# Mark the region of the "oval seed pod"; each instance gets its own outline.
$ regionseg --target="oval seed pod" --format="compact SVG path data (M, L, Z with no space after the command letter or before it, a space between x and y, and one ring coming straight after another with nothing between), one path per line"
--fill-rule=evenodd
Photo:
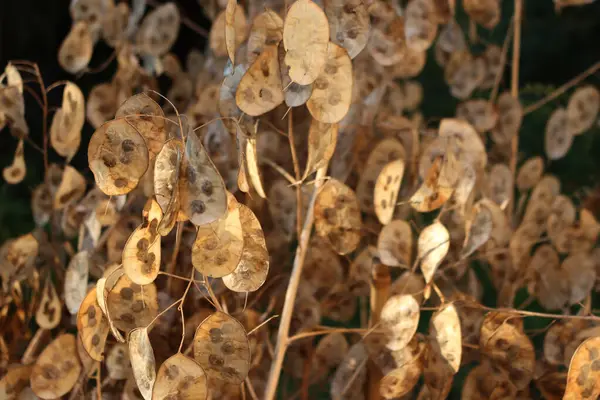
M317 345L313 357L313 369L316 369L320 371L326 371L338 365L342 362L343 358L348 351L348 342L342 333L335 332L327 335L322 338Z
M456 119L442 119L439 129L439 137L446 138L449 148L451 145L458 162L471 164L477 170L481 170L487 165L487 155L483 141L474 128L467 122ZM452 157L447 157L449 161L452 161ZM457 172L453 171L447 171L448 173Z
M371 31L367 49L375 61L382 66L393 68L397 65L404 64L404 60L412 54L419 54L425 52L420 52L407 48L405 37L405 23L403 17L398 16L385 25L381 26L375 27Z
M523 109L518 99L514 97L508 92L503 92L498 98L496 105L498 116L498 120L496 126L491 131L491 137L494 142L498 144L504 144L509 143L518 132L521 126L523 115Z
M456 309L453 304L448 304L434 314L430 322L429 334L434 340L433 342L439 350L439 354L443 357L456 374L461 366L462 346L462 340L460 320Z
M63 209L67 204L75 202L81 198L85 194L86 186L86 181L79 171L69 165L67 165L63 171L61 181L54 196L54 200L53 209L58 210Z
M338 123L348 112L352 99L352 84L353 80L352 67L352 62L345 49L331 42L328 47L327 55L324 67L313 84L312 94L306 104L313 118L325 123Z
M574 135L578 135L583 133L592 127L597 118L600 107L600 92L593 86L587 85L579 88L571 95L567 108L568 121L569 131Z
M26 173L26 167L24 155L24 140L20 139L16 148L12 164L8 166L3 169L3 177L7 183L12 184L17 184L21 182L25 177Z
M251 209L242 204L239 204L239 216L242 228L243 240L243 249L240 261L233 272L223 277L223 282L228 289L237 292L252 292L258 290L264 283L268 274L269 268L269 256L262 228L258 219Z
M154 283L147 285L141 286L132 282L125 274L119 276L112 288L108 288L108 292L106 300L107 312L115 327L127 333L135 328L147 326L158 313L158 305L157 290Z
M467 257L487 242L492 234L493 226L493 218L492 213L485 205L485 203L479 202L472 208L471 216L467 219L465 228L466 234L461 253L461 257Z
M325 12L329 23L330 37L330 41L346 49L351 59L355 58L363 49L367 43L369 35L370 25L370 20L366 4L359 0L352 0L348 1L340 0L326 0L324 6Z
M167 138L167 122L163 109L149 96L145 93L141 93L130 97L121 104L116 112L115 119L125 118L129 124L133 126L137 131L144 138L150 154L150 159L154 159L161 150Z
M402 350L411 340L415 334L419 323L420 311L419 305L412 295L397 295L389 298L384 305L381 311L380 324L385 331L385 335L387 340L386 347L393 351Z
M76 337L71 334L62 334L52 341L43 351L37 359L31 373L31 387L34 393L39 397L45 399L51 399L58 398L69 392L74 386L79 376L81 369L81 365L77 353Z
M289 182L282 179L280 179L271 183L267 198L269 199L268 206L271 217L276 228L279 233L283 234L284 238L289 241L295 233L296 215L296 200L294 188L289 186Z
M123 250L123 268L128 277L135 283L141 285L146 285L154 281L158 275L160 267L161 253L161 238L157 231L159 222L163 216L157 203L153 210L156 212L154 218L150 217L150 225L144 229L143 225L137 228L130 236Z
M243 230L240 215L240 205L237 201L234 196L228 193L228 209L227 214L218 220L204 226L199 227L192 250L192 262L195 268L201 273L210 277L219 278L232 273L236 268L241 259L244 246Z
M251 116L259 116L272 110L284 101L284 97L279 65L278 54L276 45L270 45L264 47L263 51L249 68L242 78L236 91L236 103L243 112Z
M97 361L102 361L104 357L103 355L106 341L109 331L109 325L97 301L97 289L93 288L87 294L82 303L77 315L77 324L78 334L81 340L82 345L91 358Z
M113 117L117 109L116 99L117 95L116 88L112 83L103 83L95 86L90 90L87 101L86 110L86 117L89 123L96 129Z
M439 222L435 222L423 229L418 238L418 258L420 262L420 267L427 285L432 281L437 268L441 263L449 251L450 243L450 238L448 230ZM426 288L425 297L428 298L429 291Z
M83 94L77 85L71 82L66 82L63 93L62 106L55 114L53 118L50 130L50 142L52 146L58 154L70 160L75 154L79 148L81 140L81 133L85 120L85 102Z
M89 272L89 255L87 251L81 251L74 256L70 261L65 274L64 289L65 305L69 312L73 315L77 314L79 308L87 293L87 288Z
M227 200L225 186L222 178L195 132L189 128L187 136L185 154L181 167L179 183L179 194L181 201L181 210L190 220L194 224L198 226L210 223L223 216L227 209Z
M533 378L535 359L535 353L534 348L529 338L525 334L522 329L522 320L513 321L515 316L493 312L489 312L486 316L481 326L480 337L480 348L483 354L487 356L496 368L500 369L509 376L513 384L519 389L525 388Z
M250 366L250 350L247 335L241 323L227 314L218 311L207 318L198 326L194 339L194 358L205 371L209 379L214 379L226 382L230 384L241 384L247 376Z
M80 21L73 24L69 33L65 38L60 47L58 54L58 60L61 67L66 71L72 74L75 74L84 70L90 62L93 50L93 43L87 22Z
M490 44L486 48L482 56L485 63L485 73L484 78L480 86L481 89L491 89L494 87L496 78L500 72L504 67L502 57L502 48L496 45Z
M228 0L225 12L225 41L227 53L232 64L235 65L235 53L240 44L243 43L246 38L248 27L243 7L237 4L237 0Z
M463 0L463 6L466 13L477 23L488 29L494 28L499 22L501 14L500 1L498 0Z
M120 195L128 193L135 188L148 168L149 162L149 152L144 139L136 129L124 119L115 119L104 124L94 132L88 147L88 159L90 168L94 175L96 183L103 192L108 195Z
M578 347L573 356L570 363L568 372L567 383L563 400L587 399L596 399L600 394L600 386L598 376L598 366L600 363L600 337L593 337L586 340Z
M327 58L330 33L327 17L321 8L311 0L296 0L289 9L284 22L283 41L286 52L285 63L289 68L289 75L291 80L301 85L307 85L316 80L325 64Z
M179 183L181 166L184 155L184 145L181 139L169 139L163 146L156 158L154 173L154 188L156 199L164 214L159 226L159 232L162 236L166 236L172 229L175 223L180 207Z
M377 245L377 253L382 263L388 266L398 266L406 268L410 267L412 261L413 237L410 225L407 221L401 220L394 220L382 228L379 235Z
M243 154L245 160L246 166L246 170L253 188L260 197L266 198L262 182L261 175L258 163L256 138L246 138L245 150Z
M179 11L174 1L161 5L146 15L136 33L136 44L140 51L143 53L155 56L159 56L167 52L171 47L175 41L178 35L181 20Z
M402 178L404 173L405 165L404 160L399 159L386 164L380 173L375 184L374 197L374 204L375 212L380 222L384 225L388 224L392 220L393 216Z
M0 381L0 398L5 399L16 399L18 394L29 384L30 377L33 367L32 365L15 365L10 367L9 367ZM18 400L22 400L20 396Z
M516 180L516 185L520 191L525 191L530 189L534 187L540 180L544 172L544 160L539 156L534 156L527 159L519 169Z
M48 278L45 283L40 303L35 316L37 324L44 329L50 330L56 327L59 323L61 319L62 309L62 303L57 294L52 280Z
M136 328L129 333L128 338L128 346L130 359L134 378L140 393L145 400L151 400L153 388L156 378L156 369L154 353L148 334L147 328Z
M454 190L453 186L445 179L446 171L451 169L450 165L443 156L437 156L427 171L424 181L416 192L412 196L409 201L412 207L419 212L429 212L439 208L450 198Z
M498 115L493 106L492 103L484 99L471 99L458 105L456 111L456 116L469 122L479 133L483 133L492 129L497 124Z
M437 33L437 24L436 17L437 13L435 5L432 0L413 0L406 5L405 14L405 29L406 45L410 48L416 51L425 51L432 45Z
M283 21L277 13L270 9L266 9L262 13L255 17L248 37L247 46L247 62L251 64L255 61L257 57L261 54L265 46L276 45L280 43L283 37ZM283 63L282 58L278 62Z
M360 341L350 347L343 360L338 366L331 382L330 391L331 397L334 398L345 391L348 393L363 393L362 391L367 378L365 365L369 358L364 343Z
M323 123L313 118L310 125L308 140L308 157L304 174L302 179L306 179L310 175L319 169L327 165L333 155L337 143L338 131L338 124L333 124Z
M505 164L494 164L488 173L487 186L487 197L497 204L502 209L506 208L511 197L511 194L514 188L513 183L513 177L510 168Z
M109 46L115 48L124 40L128 26L128 22L130 18L130 11L128 3L118 3L116 6L107 12L101 23L101 29L102 37Z
M117 343L110 348L107 352L105 363L109 378L115 380L126 380L131 374L131 364L129 360L128 347L125 343Z
M285 62L285 57L286 53L284 49L283 41L281 41L278 46L278 56L282 86L284 89L284 98L285 102L288 107L297 107L306 103L311 96L313 87L312 83L305 85L301 85L295 82L290 78L288 65Z
M570 148L573 142L573 134L569 129L569 120L567 110L563 108L558 108L552 113L547 122L545 132L544 141L545 153L550 160L556 160L564 157Z
M321 187L316 197L314 209L316 233L321 237L327 240L336 252L340 254L346 254L354 250L359 244L361 235L360 233L362 225L360 211L358 201L354 192L347 186L341 182L334 179L330 179Z
M184 400L190 400L195 399L202 400L206 399L208 394L207 379L205 372L198 363L180 353L177 353L163 362L158 371L152 393L152 400L165 400L174 397Z

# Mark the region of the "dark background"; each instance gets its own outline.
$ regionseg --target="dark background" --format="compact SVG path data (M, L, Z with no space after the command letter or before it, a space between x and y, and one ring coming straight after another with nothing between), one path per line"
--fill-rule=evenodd
M521 99L526 104L542 96L600 60L600 1L590 5L567 8L556 14L552 0L525 0L521 53ZM28 60L38 63L46 85L65 79L74 80L82 89L86 96L93 85L110 80L116 69L116 61L100 73L82 75L79 79L61 70L57 60L59 46L70 29L69 0L0 0L0 69L10 60ZM21 184L12 186L0 181L0 243L6 239L28 231L33 227L29 209L30 190L42 180L43 166L41 154L26 144L27 177ZM591 187L600 181L600 144L594 131L576 138L574 146L566 158L550 165L551 171L570 178L563 181L567 192L574 193L582 187ZM425 91L423 110L426 117L453 116L457 101L450 96L441 70L432 57L428 57L427 66L418 78L423 84ZM545 122L553 107L567 102L568 95L526 118L521 136L522 157L543 153L543 131ZM207 40L183 25L173 50L183 61L190 48L203 49ZM26 94L26 115L32 140L42 145L42 113L33 98ZM502 44L512 13L512 1L504 0L502 20L493 31L478 30L482 41ZM210 24L196 0L176 0L184 15L202 27L209 28ZM0 168L10 165L17 142L6 129L0 133ZM91 177L87 168L86 147L93 130L86 123L80 150L72 163ZM90 68L97 67L110 57L112 50L101 41L95 46ZM60 89L51 93L49 99L52 108L60 105ZM467 33L467 20L459 6L457 17ZM509 76L508 67L501 88L508 88ZM57 155L50 151L50 161L63 162ZM485 49L482 44L471 49L476 53ZM594 84L600 83L595 75L587 79ZM35 89L35 83L28 84Z

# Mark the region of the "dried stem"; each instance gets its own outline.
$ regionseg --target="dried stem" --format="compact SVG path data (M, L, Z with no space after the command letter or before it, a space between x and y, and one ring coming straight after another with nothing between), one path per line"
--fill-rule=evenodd
M175 269L178 255L180 249L183 226L184 222L178 222L177 224L175 248L174 248L170 263L167 269L167 273L170 274L167 283L167 290L170 294L172 288L172 284L173 280L171 279L174 274Z
M513 47L512 69L511 84L511 95L518 100L519 92L519 75L520 53L522 18L523 4L523 0L514 0L514 24ZM518 154L519 135L518 130L512 138L511 147L510 169L513 177L513 182L516 175L516 170ZM512 224L512 220L514 197L514 191L511 191L509 203L507 209L509 216L509 223Z
M381 311L389 296L391 283L390 268L382 264L378 263L372 266L370 286L370 308L371 312L369 320L369 328L372 328L379 323ZM380 382L383 376L380 368L371 361L367 362L367 399L378 400L380 397L379 390Z
M524 116L540 108L549 102L557 98L563 94L568 90L577 85L588 77L592 75L600 69L600 61L599 61L580 74L569 81L542 99L530 105L524 109Z
M297 334L288 338L288 342L291 343L294 341L305 338L310 337L325 335L332 333L368 333L371 329L359 328L330 328L326 329L323 329L310 332L305 332Z
M178 307L178 311L179 310L181 314L182 324L182 334L180 344L178 349L178 353L181 353L185 337L185 319L183 307L186 298L192 283L194 280L195 271L196 271L194 267L192 267L192 270L190 278L187 286L181 298L181 301Z
M501 53L501 57L500 62L501 67L496 75L494 85L490 97L490 102L495 103L499 90L500 83L504 74L507 57L510 40L512 36L514 27L514 19L511 19L503 45Z
M290 108L288 119L288 139L294 168L295 178L297 182L301 179L300 171L296 152L294 136L293 129L293 112ZM302 189L300 185L296 185L296 222L297 236L299 239L302 231L302 196Z
M303 229L300 235L290 279L286 293L277 339L276 348L265 390L264 400L274 400L281 370L286 350L289 344L289 331L291 320L304 262L309 244L311 234L314 220L314 207L319 189L321 186L328 167L327 165L317 171L317 180L316 180L313 193L306 216Z

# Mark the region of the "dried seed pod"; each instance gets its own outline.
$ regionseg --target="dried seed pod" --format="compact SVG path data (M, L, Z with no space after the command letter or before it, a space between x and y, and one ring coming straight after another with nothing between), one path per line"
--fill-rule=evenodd
M168 52L178 36L181 17L178 9L174 1L161 5L146 15L136 33L136 45L142 53L155 56L159 56Z
M418 239L418 258L420 262L420 267L427 285L429 285L438 267L446 256L449 250L450 244L450 238L448 230L439 222L435 222L422 230ZM424 298L428 298L429 291L426 289Z
M83 94L79 87L75 84L67 81L63 93L62 106L55 114L53 118L50 130L50 142L52 146L58 154L70 160L75 154L79 148L81 140L81 133L85 120L85 102Z
M360 176L359 181L356 187L356 193L362 211L374 213L374 200L373 198L376 181L384 167L389 163L399 159L407 160L405 148L399 140L392 138L385 138L378 143L371 152Z
M131 365L129 360L128 347L125 343L117 343L110 348L107 352L105 363L109 379L118 380L126 380L131 373Z
M117 96L116 87L111 83L103 83L95 86L91 89L87 99L86 112L86 117L89 123L96 129L114 116L117 109Z
M133 126L144 139L150 153L150 160L154 159L161 150L167 138L167 121L163 110L150 96L145 93L141 93L130 97L123 103L119 106L115 116L116 119L125 118L129 124Z
M348 323L356 315L357 300L346 285L338 283L331 287L330 288L329 293L324 298L322 305L322 316L338 322L343 322Z
M379 386L379 394L385 399L391 399L400 398L410 392L416 385L423 371L423 352L422 346L418 348L419 352L415 355L410 352L406 355L402 351L403 357L397 357L396 364L399 366L387 373L381 380Z
M284 98L285 102L288 107L297 107L306 103L312 94L313 84L301 85L295 82L290 78L289 71L290 67L285 62L286 53L284 49L283 41L281 41L278 46L278 56L282 86L284 89Z
M588 321L574 320L561 320L550 326L545 336L543 345L544 359L552 365L568 365L571 359L572 353L567 358L567 347L576 340L577 334L583 330L589 325ZM578 341L577 346L580 345Z
M115 48L125 39L127 33L129 18L130 20L130 11L128 3L119 3L114 7L108 11L102 20L101 25L102 37L109 46Z
M437 11L433 0L411 0L408 4L405 10L405 29L406 43L409 48L418 51L425 51L431 46L437 34Z
M480 89L491 89L494 87L498 74L503 70L504 66L502 62L502 49L498 46L492 44L487 46L482 56L485 63L485 73L484 78L480 85Z
M330 179L321 187L317 195L314 208L316 233L321 237L327 240L334 249L340 254L346 254L354 250L359 244L361 235L360 232L362 224L358 201L355 193L349 187L334 179Z
M336 123L342 120L344 116L348 113L352 99L352 84L353 80L352 69L352 62L345 49L333 43L329 43L328 49L324 67L314 82L312 93L306 104L313 118L325 123ZM301 1L311 1L309 0L298 0Z
M461 364L462 346L461 323L456 309L453 304L448 304L434 314L431 320L429 331L429 335L435 339L433 342L438 349L439 354L443 357L455 373L457 373Z
M511 381L504 375L492 364L486 361L482 364L478 365L470 371L465 380L462 393L461 400L476 399L511 399L518 398L517 393L517 389Z
M316 369L320 371L328 371L342 362L343 358L348 351L349 346L347 341L342 333L333 332L323 337L316 346L313 357L313 369Z
M308 140L308 157L304 174L302 179L306 179L310 175L326 165L327 165L333 155L337 143L338 131L338 124L323 123L313 118L310 125Z
M428 339L426 352L424 356L424 369L423 373L424 381L424 386L429 394L424 398L441 399L447 398L452 387L454 372L450 364L441 353L438 343L433 337Z
M167 399L175 396L183 400L187 400L195 399L202 400L206 399L208 394L207 379L205 372L198 363L180 353L176 354L165 360L158 370L152 393L152 400L158 400Z
M24 140L20 139L16 148L12 164L8 166L3 169L3 177L7 183L12 184L17 184L21 182L25 177L26 173L26 167L24 155Z
M162 218L162 212L159 205L154 200L150 200L154 203L151 210L151 214L148 219L148 226L140 225L131 235L127 241L123 250L123 268L128 277L135 283L141 285L146 285L152 283L158 275L160 267L161 253L161 238L158 234L158 227L159 223Z
M450 87L450 91L453 96L459 99L464 100L470 97L474 90L481 85L485 76L485 61L480 57L474 57L467 51L453 53L444 71L446 79Z
M486 315L481 327L480 338L480 348L483 354L487 356L496 368L500 369L508 376L510 380L518 389L522 389L527 386L533 377L535 360L535 353L534 348L530 340L522 330L522 321L517 320L510 323L507 319L515 317L511 315L491 312Z
M525 191L530 189L534 187L540 180L544 172L544 160L539 156L534 156L527 159L519 169L516 180L516 185L520 191Z
M79 376L81 369L81 365L77 355L76 337L71 334L62 334L52 341L44 350L37 359L31 373L31 387L34 393L39 397L45 399L59 398L69 392L75 384Z
M325 12L329 23L330 37L330 41L345 48L351 59L355 58L363 49L367 43L370 27L370 21L366 4L358 0L352 0L348 1L340 0L326 0L324 6Z
M571 96L567 107L568 123L568 130L574 135L580 135L592 127L597 118L600 107L600 93L596 87L588 85L578 88Z
M85 178L74 168L67 164L63 172L60 184L55 194L53 208L57 210L63 209L67 204L76 202L85 194L86 186Z
M488 29L494 28L499 22L501 14L500 1L498 0L464 0L463 6L467 14L477 23Z
M352 292L357 296L368 296L370 292L370 285L371 273L375 260L378 255L378 250L373 246L368 246L362 250L352 262L349 268L347 284Z
M75 74L84 70L90 62L93 50L93 46L92 37L87 22L80 21L73 24L69 33L65 38L60 47L58 54L58 60L61 67L71 74Z
M417 301L418 303L422 303L423 299L423 294L425 287L425 283L422 275L408 271L406 271L399 277L393 282L390 288L390 296L409 294L413 296Z
M483 133L492 129L496 125L498 116L491 102L483 99L472 99L458 105L456 111L456 116L469 122L479 133Z
M262 228L258 219L251 209L241 204L239 206L239 216L242 228L243 240L243 249L240 261L233 272L223 277L223 282L228 289L237 292L252 292L258 290L264 283L268 274L269 268L269 256Z
M252 186L258 195L264 199L266 196L263 186L259 167L258 162L256 140L255 138L247 138L245 141L245 150L243 153L243 157L245 161L247 174L250 179Z
M334 398L342 393L361 393L367 378L365 365L368 360L368 354L363 342L359 341L351 347L345 355L343 360L338 366L331 382L330 391L331 397Z
M229 315L222 312L216 312L204 320L197 328L194 339L194 358L206 372L209 379L214 379L233 384L240 384L247 377L250 366L250 353L247 335L241 323Z
M376 180L373 199L374 203L375 212L380 222L384 225L388 224L392 220L401 183L405 168L405 162L402 158L386 164L380 173Z
M145 400L151 400L153 389L156 379L156 369L154 352L149 338L147 328L136 328L131 331L128 336L128 346L130 359L134 378L140 393Z
M39 326L44 329L50 330L56 327L59 323L61 319L62 309L62 303L57 294L51 279L47 279L44 286L40 303L35 316L36 321Z
M386 341L386 347L393 351L402 350L411 340L415 334L418 326L420 314L420 308L413 295L397 295L389 298L384 305L381 311L380 324L385 333Z
M103 355L105 347L105 343L109 332L109 325L97 301L97 289L95 288L89 291L81 304L77 316L77 324L78 334L81 340L82 345L91 358L97 361L102 361L104 357Z
M291 80L301 85L308 85L317 79L327 60L329 39L330 35L327 17L321 8L311 0L296 0L288 10L284 23L283 41L286 52L285 63L289 68L289 75Z
M241 259L244 246L243 230L240 215L240 205L237 201L234 196L228 193L228 209L227 214L216 221L204 226L199 227L192 250L192 262L195 268L201 273L210 277L217 278L233 273Z
M498 98L496 105L498 116L498 120L496 126L491 131L491 137L494 142L501 145L509 143L518 132L521 126L523 115L523 109L518 99L514 97L508 92L503 92Z
M135 328L147 326L158 313L158 305L157 290L154 283L147 285L141 286L132 282L126 275L120 275L112 288L107 284L108 293L106 299L107 314L112 321L115 327L127 333Z
M265 46L274 45L278 45L281 41L283 37L283 21L277 13L270 9L266 9L260 14L254 18L247 42L247 59L248 63L253 63L262 52ZM283 64L282 59L279 59L280 64Z
M228 0L225 12L225 41L227 53L233 65L235 65L235 53L240 44L243 43L246 38L248 27L243 7L237 4L237 0Z
M159 232L162 236L166 236L172 229L175 223L180 207L179 181L182 162L184 155L185 148L182 140L178 139L170 139L164 144L162 149L156 158L154 173L154 187L156 199L164 214L159 226Z
M544 140L545 153L550 160L556 160L564 157L571 147L574 138L573 133L569 128L569 118L567 110L563 108L557 108L551 115L548 120L546 126Z
M321 300L338 283L344 279L344 271L338 255L329 245L326 241L318 237L313 237L310 242L306 257L301 279L303 290L312 294ZM328 268L323 268L324 265L328 265Z
M566 400L585 399L592 399L597 398L600 393L600 386L598 383L598 368L593 366L600 364L599 355L600 337L593 337L583 342L577 349L570 362L568 373L567 384L563 398Z
M378 256L382 263L389 266L398 266L406 268L410 267L412 261L413 239L411 228L409 223L403 220L394 220L382 228L379 235L377 245L377 250Z
M465 51L467 49L467 45L465 37L460 25L456 21L451 20L441 29L435 45L435 58L438 64L443 67L447 64L452 54L452 53Z
M14 365L9 367L0 381L0 398L5 399L16 399L18 394L19 395L18 399L23 400L19 394L29 383L29 381L33 366L31 365Z
M405 35L405 22L403 17L398 16L394 19L384 26L379 26L372 29L368 45L368 50L370 54L377 63L385 67L390 67L401 64L409 54L418 54L425 53L408 48L406 44Z
M290 240L295 231L296 217L296 200L294 188L290 187L287 181L281 179L272 182L267 198L271 201L268 202L269 211L274 224L279 232L283 234L286 240Z
M461 257L467 257L487 242L491 236L493 228L493 218L492 213L483 202L478 202L473 208L471 212L471 216L467 219L465 229L466 235L461 253Z
M81 304L86 296L89 272L89 255L87 251L79 251L70 261L65 274L64 289L65 305L69 312L73 315L77 314Z
M495 203L502 209L506 208L511 197L512 192L514 188L513 183L513 177L509 167L505 164L494 164L491 168L488 174L487 187L487 197Z
M235 97L241 80L247 70L246 66L240 64L235 67L230 75L225 76L221 85L219 93L218 110L219 114L226 119L222 121L230 134L235 135L239 125L242 130L247 126L245 122L251 119L241 111L236 103ZM227 118L234 118L236 121L229 119ZM239 124L235 122L240 120Z
M124 119L115 119L104 124L94 132L88 147L88 159L90 168L94 174L96 184L106 195L120 195L128 193L135 188L148 168L149 162L149 152L144 139L133 125Z
M453 193L454 189L446 177L448 175L446 171L452 169L443 156L436 157L428 170L424 181L417 191L412 196L409 201L412 207L419 212L429 212L439 208L448 200Z

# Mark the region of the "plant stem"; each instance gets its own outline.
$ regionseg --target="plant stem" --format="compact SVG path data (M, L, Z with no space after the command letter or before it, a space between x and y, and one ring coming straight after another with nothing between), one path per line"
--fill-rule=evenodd
M294 171L296 182L299 182L301 178L297 155L296 153L294 136L293 129L293 111L294 110L290 109L288 119L288 139L292 158ZM300 185L296 185L296 218L297 236L299 239L301 234L302 218L302 212L303 208L302 203L302 189Z
M308 247L314 220L314 207L317 195L322 183L329 164L317 171L317 179L315 183L314 189L300 237L286 294L279 327L275 352L264 394L264 400L273 400L275 397L281 370L286 350L289 343L289 330L303 267Z

